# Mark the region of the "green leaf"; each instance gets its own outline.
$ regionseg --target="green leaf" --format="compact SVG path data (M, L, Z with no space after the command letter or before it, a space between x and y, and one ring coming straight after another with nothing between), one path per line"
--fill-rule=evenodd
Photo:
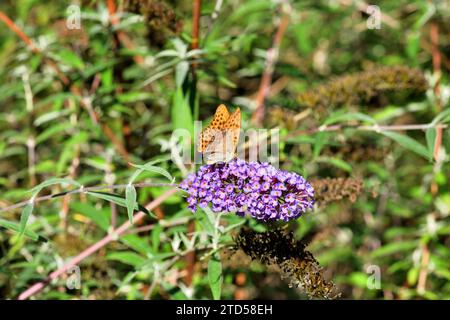
M161 51L157 54L156 54L155 58L168 57L179 57L179 55L178 51L172 49L168 49L168 50Z
M316 158L318 157L322 149L325 145L329 137L329 133L327 132L318 132L315 136L315 140L313 148L313 157Z
M128 184L125 191L126 197L126 204L128 216L130 223L133 223L133 214L136 203L137 196L135 187L131 184Z
M219 76L218 79L219 83L220 83L230 88L237 88L237 85L230 80L223 76Z
M186 61L180 61L176 66L176 83L177 87L181 87L182 86L187 74L189 70L189 63Z
M65 109L61 110L55 111L45 113L42 115L36 118L33 123L35 126L39 126L43 124L57 119L67 115L71 113L72 111L69 109Z
M144 101L149 99L153 96L150 93L146 92L137 92L131 91L133 92L129 92L121 94L117 96L118 101L122 103L131 103L140 101Z
M409 58L413 59L414 63L416 61L418 52L419 52L420 48L420 40L421 36L420 32L413 32L406 37L406 41L407 45L406 46L406 52Z
M313 144L315 141L314 137L302 135L298 135L298 136L291 137L286 140L286 142L290 143L303 144Z
M171 111L172 124L174 130L179 129L186 129L193 137L193 120L191 110L189 104L180 87L178 87L174 95L173 100Z
M99 227L104 231L107 231L110 223L110 209L108 208L103 209L99 209L93 206L88 203L86 203L71 201L70 208L74 211L90 219Z
M163 229L161 225L157 223L151 233L151 242L152 248L154 253L158 252L158 250L160 243L160 239L161 233Z
M65 178L52 178L48 180L47 180L36 186L31 189L31 192L37 193L43 189L49 186L57 184L65 184L74 185L78 187L81 187L81 184L71 179Z
M353 272L347 277L345 282L346 282L354 286L356 286L362 288L366 288L367 286L368 275L362 272Z
M408 136L394 132L387 131L383 131L382 134L392 139L405 148L418 154L422 156L427 159L430 159L428 150L425 146L413 139Z
M417 267L410 269L407 274L407 281L410 286L414 286L417 282L419 274L420 269Z
M445 109L436 116L431 123L431 125L435 125L439 123L445 123L449 121L450 121L450 108L446 108L448 109Z
M317 162L326 163L328 163L342 170L346 171L350 173L352 172L352 167L350 164L343 160L338 158L332 158L322 157L317 159Z
M129 235L122 236L119 240L134 250L140 253L145 255L153 253L152 252L152 248L149 244L147 240L147 239L140 237L135 234L127 234Z
M132 166L140 169L144 171L148 171L157 173L164 176L165 177L170 181L174 180L170 173L166 170L162 168L155 166L151 165L155 162L150 162L143 165L131 164ZM133 175L134 180L137 176Z
M198 220L201 225L206 232L207 234L212 235L215 233L215 229L214 225L215 221L211 218L210 217L211 213L211 209L208 207L204 208L202 209L204 210L198 210L196 214L198 215Z
M126 203L126 199L116 194L101 192L88 191L87 194L91 195L97 198L111 202L123 207L127 207ZM137 203L135 203L134 210L137 210L142 211L147 214L155 218L157 217L152 213L150 212L145 208Z
M267 14L270 15L270 11L269 11L272 7L272 1L267 1L256 0L252 1L248 1L244 2L235 10L233 12L228 18L228 23L234 23L242 19L248 19L250 15L251 15L257 12L263 12L267 11Z
M21 214L20 221L20 236L21 238L24 234L26 230L26 226L29 218L33 210L34 206L34 202L32 201L30 201L23 209Z
M15 232L21 232L21 227L18 223L5 220L0 218L0 227L2 227ZM46 242L49 240L44 237L30 230L25 230L23 234L27 237L35 241L41 241Z
M214 300L218 300L220 299L223 280L222 269L222 265L221 263L219 254L216 253L209 261L208 266L208 277L209 283L213 297Z
M64 135L59 133L64 132L68 130L71 126L71 124L67 122L62 122L64 123L58 123L50 127L44 131L36 137L36 144L40 144L46 141L47 139L56 137Z
M375 124L376 122L373 118L369 116L362 113L356 112L350 112L340 111L342 112L337 112L331 115L324 121L323 125L328 125L332 124L346 121L357 120L361 121L368 122Z
M429 154L430 159L432 159L434 155L435 144L436 136L436 128L430 128L426 130L426 138L427 146Z
M109 260L113 260L122 262L122 263L130 265L136 268L145 263L146 259L142 256L134 252L130 251L127 251L123 252L112 252L105 257Z
M390 255L399 252L412 250L418 246L418 242L416 241L405 241L403 242L395 242L389 243L373 251L372 251L371 255L373 258L378 257L380 257Z
M242 220L234 224L228 226L224 229L223 233L226 234L230 232L232 230L244 224L245 222L246 224L246 220L243 220L242 218Z
M74 53L74 51L66 49L61 49L56 55L57 59L63 63L67 65L81 70L82 69L84 68L84 64L82 60L79 56Z

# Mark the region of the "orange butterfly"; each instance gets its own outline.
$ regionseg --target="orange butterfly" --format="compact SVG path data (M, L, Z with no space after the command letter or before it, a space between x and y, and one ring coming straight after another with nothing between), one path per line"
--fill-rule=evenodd
M206 163L211 164L218 162L227 162L234 158L236 154L236 150L240 132L241 122L241 115L239 107L230 115L226 106L222 104L216 109L216 111L210 125L202 131L199 137L198 151L204 154Z

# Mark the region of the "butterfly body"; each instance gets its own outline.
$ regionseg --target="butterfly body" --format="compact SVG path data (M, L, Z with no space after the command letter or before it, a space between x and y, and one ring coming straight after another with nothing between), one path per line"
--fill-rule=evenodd
M236 150L240 132L241 118L240 108L237 108L231 115L227 110L226 106L222 104L217 108L210 125L202 131L199 137L198 151L204 154L206 163L211 164L218 162L227 162L234 158L236 154Z

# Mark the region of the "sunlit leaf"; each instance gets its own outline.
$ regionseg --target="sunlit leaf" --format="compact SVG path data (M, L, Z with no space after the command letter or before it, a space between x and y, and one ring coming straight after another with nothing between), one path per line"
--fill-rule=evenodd
M127 184L125 192L126 196L126 204L128 216L130 223L133 223L133 213L137 202L136 200L137 196L135 187L131 184Z
M105 257L109 260L119 261L125 264L127 264L137 268L141 265L146 261L145 257L142 256L131 251L127 251L123 252L114 252L110 253Z
M116 194L101 192L88 191L87 194L91 195L97 198L105 200L116 204L123 207L127 207L126 203L126 199ZM134 210L141 211L155 218L156 218L156 216L145 208L137 203L135 203Z
M432 159L434 155L435 144L436 136L436 128L430 128L426 130L426 138L427 146L429 154L429 158Z
M17 223L5 220L0 218L0 227L2 227L15 232L21 232L21 226ZM35 241L42 241L44 242L49 241L46 238L30 230L24 230L23 235Z
M134 164L130 164L133 166L140 169L145 171L154 172L159 174L165 177L170 181L174 180L170 173L166 170L160 167L154 166L151 164L155 162L151 162L142 165Z
M186 61L180 61L176 66L176 83L178 87L181 87L184 81L189 70L189 63Z
M427 148L423 145L417 141L413 139L408 136L394 132L388 131L383 131L382 134L392 139L405 148L418 154L422 156L427 159L430 159L429 152Z
M221 296L222 286L223 281L222 268L222 263L221 263L219 254L215 254L215 255L211 257L208 263L208 277L209 283L213 297L214 300L219 300Z
M37 192L49 186L57 184L63 184L74 185L78 187L81 187L81 184L74 180L67 178L51 178L32 188L31 191L32 192Z
M193 120L191 110L187 100L184 96L181 88L178 86L174 95L171 113L173 128L174 130L179 129L183 129L188 131L192 137L193 133Z
M27 223L32 212L34 207L34 203L35 202L31 201L23 208L20 219L20 236L24 235L26 228Z

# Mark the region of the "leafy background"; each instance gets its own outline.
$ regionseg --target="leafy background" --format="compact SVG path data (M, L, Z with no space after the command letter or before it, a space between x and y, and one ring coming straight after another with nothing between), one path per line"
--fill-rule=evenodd
M260 126L280 128L280 167L316 181L320 198L317 208L289 225L296 238L304 240L324 270L325 277L335 282L342 298L383 299L450 299L449 148L449 106L450 6L448 1L376 1L383 14L381 29L368 29L367 4L361 1L203 1L199 21L193 13L198 2L137 0L109 1L75 1L1 0L0 7L0 191L0 272L0 298L15 299L25 290L109 234L113 239L79 263L81 279L79 290L67 285L74 273L66 272L32 297L40 299L181 299L228 298L305 299L305 293L280 278L279 269L250 260L242 251L233 255L224 251L243 224L260 232L267 226L231 215L188 212L183 192L163 194L172 187L152 186L133 188L129 182L146 184L180 182L193 168L171 160L170 153L182 145L171 139L172 130L182 128L193 131L193 120L208 120L219 103L242 107L244 129ZM122 185L118 190L102 189L122 196L116 198L96 192L76 193L10 210L6 207L31 198L35 190L41 197L81 186ZM261 122L252 121L262 78L268 69L266 61L279 31L279 51L264 104L265 115ZM136 201L143 206L163 195L163 202L116 238L112 230L127 221ZM66 19L74 11L73 3L81 8L81 29L67 30ZM381 288L369 288L371 265L380 268ZM198 47L192 46L196 20L200 22ZM128 163L148 165L135 168ZM8 18L18 26L14 31Z

